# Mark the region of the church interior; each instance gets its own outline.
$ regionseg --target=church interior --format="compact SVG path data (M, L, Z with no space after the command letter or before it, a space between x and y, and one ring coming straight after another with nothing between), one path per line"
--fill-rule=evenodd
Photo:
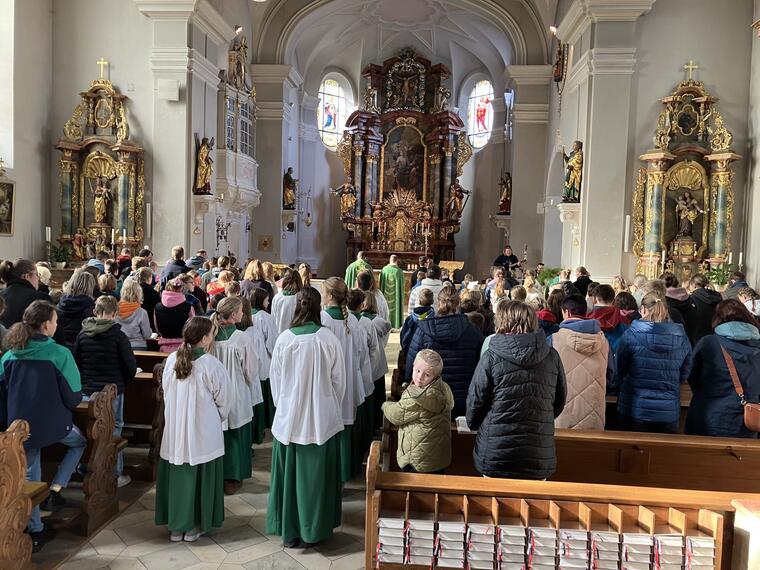
M502 570L760 570L760 345L760 135L760 0L0 0L0 258L0 567L84 570L450 568Z

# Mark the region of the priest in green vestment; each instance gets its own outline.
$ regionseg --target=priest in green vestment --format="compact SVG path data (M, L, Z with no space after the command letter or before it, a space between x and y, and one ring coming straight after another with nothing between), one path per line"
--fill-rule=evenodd
M356 279L359 272L365 270L373 271L369 263L364 260L364 251L357 252L357 259L347 267L345 275L345 282L349 289L357 288Z
M390 256L389 262L382 270L380 276L380 289L388 304L389 310L389 315L392 328L398 329L403 325L404 317L403 313L405 304L404 302L405 292L405 279L403 270L398 265L398 258L395 254Z

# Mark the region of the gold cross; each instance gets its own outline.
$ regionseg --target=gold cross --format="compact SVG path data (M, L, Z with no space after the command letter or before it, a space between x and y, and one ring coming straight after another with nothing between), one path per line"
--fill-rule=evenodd
M108 66L109 62L103 58L101 56L101 59L95 63L100 66L100 78L103 79L104 77L104 66Z
M684 65L683 69L687 70L688 74L688 80L692 80L692 75L695 70L699 69L699 66L695 64L692 60L689 60L688 64Z

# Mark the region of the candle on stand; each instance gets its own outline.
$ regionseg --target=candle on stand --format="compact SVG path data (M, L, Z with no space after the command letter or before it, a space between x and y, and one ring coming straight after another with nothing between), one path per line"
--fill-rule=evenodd
M627 214L625 218L624 241L624 252L630 252L630 230L631 216Z
M46 226L45 228L46 242L50 242L51 240L51 228L50 226Z
M114 244L115 242L115 228L112 228L111 231L111 244Z
M728 264L731 265L732 263L732 252L729 252L728 257Z
M666 251L664 248L661 253L661 263L664 269L666 262Z
M738 264L740 269L743 265L743 253L741 250L739 254L739 259Z
M126 244L127 234L127 232L125 228L123 228L122 231L122 243L125 244Z

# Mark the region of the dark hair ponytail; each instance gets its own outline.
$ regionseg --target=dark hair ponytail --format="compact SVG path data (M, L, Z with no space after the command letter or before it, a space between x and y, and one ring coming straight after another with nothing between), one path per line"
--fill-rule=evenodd
M318 290L312 287L305 287L296 295L296 306L293 320L290 325L290 328L300 326L308 322L314 322L321 327L321 296Z
M23 275L36 272L36 267L35 263L26 259L20 258L14 261L4 260L0 265L0 281L1 281L7 284L10 280L17 279L22 279Z
M252 309L257 310L264 310L264 300L268 299L269 295L268 291L260 287L255 287L251 292L249 297L252 305Z
M205 317L196 316L191 318L185 323L182 333L183 341L178 349L174 369L178 379L185 379L192 373L192 348L196 345L208 334L212 331L212 324L211 320Z
M52 319L56 309L50 302L42 300L37 300L28 306L23 314L22 321L14 324L10 329L5 338L5 345L8 350L20 350L25 349L33 334L38 332L44 323Z

